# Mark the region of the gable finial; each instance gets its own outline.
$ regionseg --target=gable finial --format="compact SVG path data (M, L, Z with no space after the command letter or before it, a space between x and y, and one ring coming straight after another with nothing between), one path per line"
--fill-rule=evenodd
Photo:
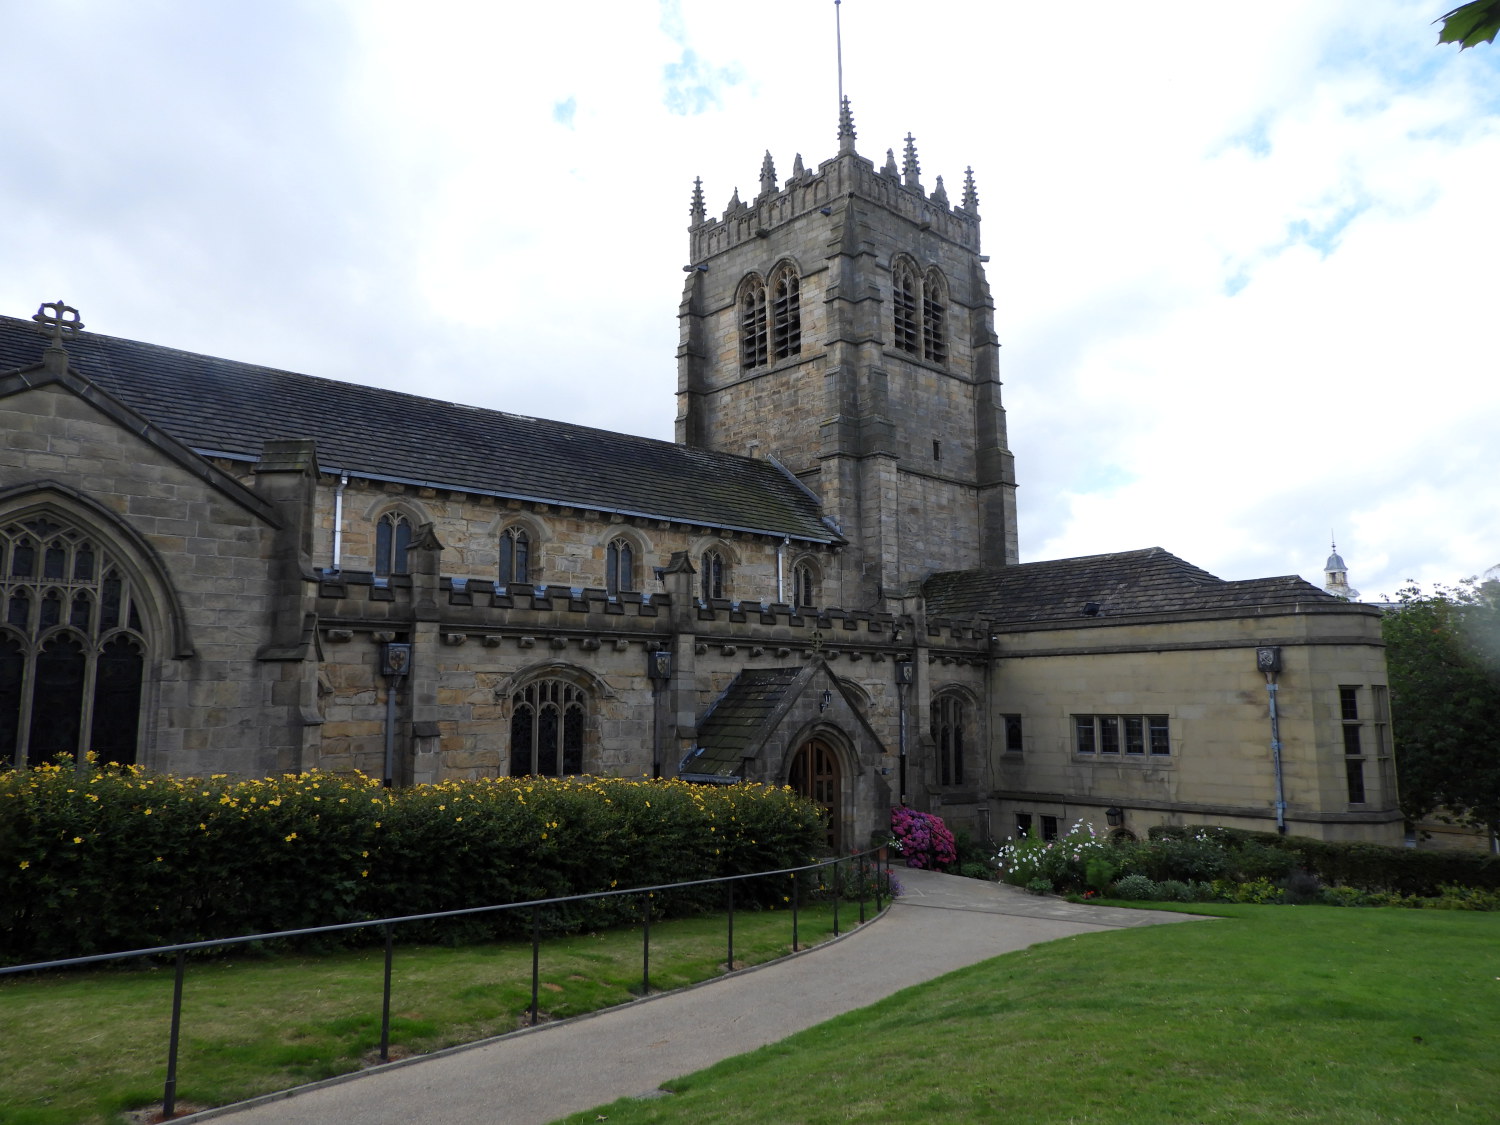
M903 164L903 178L905 186L921 191L920 170L915 143L913 135L909 132L905 139L905 144Z
M77 309L67 305L60 299L55 302L42 303L32 318L43 333L50 336L51 342L44 353L44 362L47 370L55 372L67 370L67 355L62 342L65 336L73 336L84 328Z
M964 210L977 213L978 203L978 197L974 179L972 167L970 165L966 170L962 202L961 206Z
M761 195L774 194L777 190L777 178L773 159L768 149L765 153L760 174L760 191Z
M706 217L706 209L702 187L701 177L696 177L690 206L690 216L694 225L703 222Z
M840 155L854 153L854 143L856 136L850 100L845 96L841 101L838 137Z

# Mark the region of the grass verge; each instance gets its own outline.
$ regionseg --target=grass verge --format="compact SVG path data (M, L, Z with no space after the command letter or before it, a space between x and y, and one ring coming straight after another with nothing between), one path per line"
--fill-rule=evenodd
M383 961L381 950L358 950L315 956L257 956L251 953L189 964L185 980L178 1100L202 1106L220 1105L358 1069L377 1061ZM168 966L59 974L43 978L0 977L0 1122L4 1125L101 1125L122 1121L123 1112L162 1101L173 978ZM525 1024L531 996L530 944L504 943L462 947L396 946L392 1004L392 1058L423 1053L516 1030ZM563 1018L629 1001L641 993L642 933L636 928L547 940L541 949L539 1006L544 1018ZM722 915L652 923L650 954L652 991L673 989L717 976L725 970L726 930ZM780 911L735 914L735 967L766 962L791 952L791 914ZM832 907L820 903L799 914L799 941L804 948L832 937ZM842 932L856 927L858 907L844 902L839 913Z
M1500 915L1460 912L1195 904L1186 909L1228 918L1224 924L1156 927L1082 935L995 958L669 1084L676 1096L649 1101L623 1100L565 1120L630 1125L719 1122L820 1125L835 1122L1219 1123L1492 1123L1500 1119Z

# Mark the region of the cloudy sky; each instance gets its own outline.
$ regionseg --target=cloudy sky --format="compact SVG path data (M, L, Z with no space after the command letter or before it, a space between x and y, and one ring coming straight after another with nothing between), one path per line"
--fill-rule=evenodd
M1160 545L1227 579L1297 573L1319 582L1331 532L1366 598L1394 593L1406 578L1447 583L1500 563L1500 222L1500 47L1436 48L1433 21L1456 0L1329 0L1223 5L1157 0L1069 5L959 0L940 6L849 0L842 5L845 92L852 98L860 152L878 163L912 131L928 186L941 174L954 194L971 164L978 184L1020 491L1024 561ZM332 377L669 439L674 411L676 327L692 178L702 176L711 214L755 188L766 149L784 179L799 151L810 168L835 153L837 77L831 0L575 0L570 4L273 0L233 5L187 0L0 0L0 313L28 317L42 300L67 299L92 330Z

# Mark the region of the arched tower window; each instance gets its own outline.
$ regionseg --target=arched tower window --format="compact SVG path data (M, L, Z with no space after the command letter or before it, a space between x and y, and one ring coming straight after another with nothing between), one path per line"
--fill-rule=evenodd
M941 274L935 267L927 271L923 281L922 317L924 358L935 363L946 364L948 355L946 316L947 302L946 288Z
M411 524L405 516L396 512L386 512L377 523L374 573L378 576L403 575L408 573L408 551L411 539Z
M725 598L725 580L726 568L724 556L721 551L714 549L703 552L700 572L703 601Z
M913 266L905 260L899 260L892 269L893 315L893 342L897 348L915 354L920 354L921 339L919 329L920 282Z
M741 365L745 370L765 365L768 361L768 327L766 286L759 276L753 275L743 283L739 302L741 343Z
M964 698L952 692L939 695L931 704L931 733L937 752L938 784L946 786L963 784L965 775L966 709Z
M795 565L792 572L793 582L792 596L794 606L799 609L815 607L818 593L817 575L811 563L803 561Z
M0 605L4 606L4 625L0 627L0 761L20 767L42 764L60 754L95 753L101 761L133 763L137 756L140 706L147 647L136 591L120 561L88 539L87 533L44 517L31 517L0 528Z
M606 571L605 582L607 593L614 595L624 591L635 590L635 551L631 542L622 536L609 542L606 553Z
M502 531L500 539L499 581L503 586L515 583L525 584L532 581L530 557L531 544L529 535L524 527L512 526Z
M582 689L562 679L540 679L532 682L517 690L512 697L510 772L512 776L538 775L559 776L582 773L584 732L587 715L587 695Z
M772 313L772 357L779 360L801 353L800 279L790 264L785 264L778 269L773 276L771 287Z

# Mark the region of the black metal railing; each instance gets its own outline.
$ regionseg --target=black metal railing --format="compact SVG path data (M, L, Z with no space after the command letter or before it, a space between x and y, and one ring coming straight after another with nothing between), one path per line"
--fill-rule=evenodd
M182 1005L187 953L236 945L380 927L384 942L383 985L379 1055L381 1063L389 1062L391 998L395 927L404 924L515 910L531 910L532 979L528 1023L534 1027L538 1019L543 908L571 903L634 895L642 898L642 996L650 994L651 900L655 893L720 884L725 884L727 945L726 971L734 971L734 886L746 880L789 877L793 953L800 951L799 915L804 874L829 868L834 937L840 934L839 905L846 889L846 869L851 867L861 926L866 920L866 901L872 899L876 916L884 909L881 873L889 886L890 864L878 848L863 852L801 866L754 873L509 903L184 943L11 966L0 966L0 975L47 971L103 962L172 955L174 979L163 1103L163 1117L169 1120L175 1111Z

